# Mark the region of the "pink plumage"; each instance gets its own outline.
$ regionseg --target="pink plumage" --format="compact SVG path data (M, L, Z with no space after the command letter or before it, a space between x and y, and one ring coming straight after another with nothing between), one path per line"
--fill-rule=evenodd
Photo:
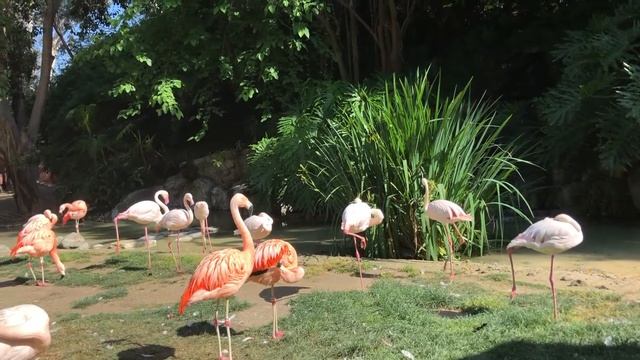
M263 242L256 246L253 271L248 280L267 286L271 286L273 320L272 327L272 338L279 339L283 337L285 333L278 329L277 309L276 304L277 300L274 293L274 285L282 280L288 283L294 283L301 280L304 275L304 269L298 265L297 253L294 247L288 242L278 239L271 239Z
M59 213L63 215L63 225L67 223L69 219L75 220L76 233L79 233L79 220L85 217L87 213L88 209L86 202L82 200L77 200L70 203L65 203L59 206Z
M50 229L40 229L24 236L10 251L11 256L26 254L30 256L27 266L31 272L37 285L45 286L46 285L44 277L44 261L43 257L48 254L51 258L60 274L64 277L65 275L65 267L62 263L57 253L57 237L54 231ZM42 283L38 282L32 268L31 257L40 257L41 270L42 276Z
M57 222L59 218L47 208L42 214L38 214L34 215L28 219L21 230L18 235L17 241L20 241L23 237L32 232L44 229L52 229Z
M456 234L460 239L460 245L466 241L457 226L456 223L460 221L472 221L473 219L472 215L468 214L457 204L448 200L438 200L430 201L430 195L428 181L426 178L422 178L422 183L425 188L424 199L424 209L425 213L428 218L439 222L445 226L452 225ZM453 268L452 257L453 259L453 242L450 235L447 233L449 248L450 279L453 279L455 275ZM446 270L447 261L445 260L443 270Z
M24 304L11 307L0 309L0 359L25 360L34 359L37 355L42 353L47 350L51 343L50 324L50 319L45 310L38 306L30 304Z
M199 201L195 203L194 210L194 214L196 219L198 219L200 225L201 233L203 240L203 254L206 250L206 245L207 239L209 242L209 246L213 249L211 241L209 231L208 220L209 212L210 214L208 203L205 201Z
M164 214L157 225L168 230L177 232L176 238L178 254L178 260L176 259L171 246L172 241L168 239L168 246L174 260L176 267L176 271L182 272L180 257L180 248L179 231L188 228L193 221L194 217L191 207L194 203L192 193L185 193L183 200L184 209L173 209Z
M212 299L226 299L225 325L227 333L230 357L231 355L231 347L230 320L228 315L229 305L229 297L235 294L246 281L252 272L255 254L255 250L252 238L241 217L239 207L251 208L253 204L243 195L237 192L230 201L230 208L235 225L240 231L243 246L241 251L236 249L225 249L212 252L202 259L191 278L181 298L178 310L180 314L184 313L186 307L195 302ZM219 357L222 358L222 353L217 314L216 311L215 325L218 338L219 352Z
M554 256L578 245L583 241L583 235L581 227L573 218L565 214L560 214L553 218L546 218L535 223L530 226L523 232L517 235L507 246L507 250L511 267L513 284L511 296L512 300L516 295L516 289L515 274L512 257L512 252L521 247L525 247L551 256L551 260L549 280L552 293L553 302L554 306L553 311L553 318L557 319L557 303L556 294L553 277L553 268Z

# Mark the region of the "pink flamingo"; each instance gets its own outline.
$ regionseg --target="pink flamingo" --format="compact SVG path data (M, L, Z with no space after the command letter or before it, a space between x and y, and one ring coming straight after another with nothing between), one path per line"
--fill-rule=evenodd
M51 342L51 336L49 326L49 317L45 310L38 306L30 304L24 304L6 308L0 310L0 359L25 360L33 359L39 354L47 350Z
M38 214L31 216L23 226L22 230L18 234L17 242L18 241L29 233L32 232L43 229L52 229L57 222L59 218L47 208L42 214Z
M154 201L146 200L135 203L122 213L117 214L114 220L117 238L116 253L119 254L120 244L118 225L118 220L130 220L142 225L144 225L146 246L148 251L148 269L151 273L151 260L150 247L148 235L148 225L153 224L158 224L162 218L170 209L165 205L169 203L169 193L164 190L158 190L154 196ZM162 196L164 203L158 198Z
M244 222L251 234L254 241L259 240L266 238L270 234L272 230L273 220L267 213L262 212L257 215L253 215L245 219ZM238 231L234 230L234 235L238 235Z
M298 265L297 253L294 247L289 243L285 241L277 239L271 239L263 242L257 245L255 251L255 258L253 266L253 271L248 281L256 282L271 287L271 299L273 315L272 330L272 336L275 340L284 337L284 332L278 330L278 324L276 304L277 300L274 293L274 285L282 280L288 283L294 283L301 280L305 273L303 268Z
M370 227L382 223L384 216L380 209L372 208L367 204L361 201L361 199L357 197L343 210L342 217L341 230L345 235L353 237L356 257L358 263L359 269L361 288L364 289L361 260L356 239L357 237L360 241L360 246L365 250L367 243L366 237L357 234L365 231Z
M62 214L64 213L63 218L63 225L65 225L69 219L75 220L76 233L79 233L79 220L85 217L87 213L88 209L85 201L81 200L77 200L70 203L65 203L59 206L59 213Z
M195 203L194 212L195 218L199 220L201 230L201 234L203 239L203 248L202 252L205 253L206 251L206 243L208 238L209 245L213 250L213 246L211 242L208 223L209 209L208 203L205 201L199 201Z
M239 207L250 209L254 205L242 194L236 193L230 201L230 208L235 225L240 231L243 246L242 251L235 249L223 249L212 252L204 257L193 274L181 298L178 311L182 315L187 306L196 302L212 299L226 299L225 324L227 333L229 352L229 359L232 360L231 339L231 323L229 317L229 298L236 293L250 276L253 268L255 253L254 243L249 232L240 215ZM216 329L219 352L219 359L224 359L222 349L217 311L216 309L214 324Z
M525 247L541 253L551 255L551 261L549 279L553 301L553 317L557 320L557 305L556 292L553 279L553 270L554 256L578 245L583 241L583 234L580 225L572 218L568 215L564 214L560 214L553 218L546 218L535 223L530 226L523 232L516 236L507 246L507 250L511 266L513 286L511 296L512 300L516 295L516 290L515 273L512 258L512 252L521 247Z
M176 265L176 269L178 272L182 272L181 261L179 261L180 255L180 246L179 231L188 228L193 221L194 217L191 207L194 203L193 198L191 193L185 193L183 200L183 205L185 209L173 209L164 214L158 225L170 231L174 231L177 233L176 238L178 254L178 259L177 261L171 246L171 239L168 240L168 246Z
M422 178L422 183L425 187L424 200L424 209L428 218L441 223L445 228L450 224L452 225L457 235L460 239L460 244L464 244L466 240L461 234L456 224L459 221L472 221L473 219L472 215L468 214L457 204L447 200L438 200L430 201L428 181L426 178ZM450 235L447 230L447 235L449 246L450 279L453 279L455 276L452 263L453 253L453 243ZM445 261L443 270L446 270L446 259Z
M48 253L52 259L62 279L65 275L65 267L61 261L57 253L57 238L55 232L50 229L42 229L30 233L26 235L16 243L16 244L10 251L10 255L14 257L21 254L28 254L30 257L27 266L32 274L37 286L44 286L46 285L44 277L44 261L43 257ZM40 261L42 277L42 282L39 283L32 268L31 257L40 257Z

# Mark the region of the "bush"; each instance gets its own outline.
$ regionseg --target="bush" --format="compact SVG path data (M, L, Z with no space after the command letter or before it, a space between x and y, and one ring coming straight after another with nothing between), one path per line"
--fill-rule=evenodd
M470 255L475 248L481 253L488 243L490 223L494 217L501 232L504 213L508 210L526 219L515 203L528 208L527 201L508 180L525 161L513 156L514 144L499 144L499 136L507 119L496 119L492 105L483 100L476 102L467 99L469 84L449 98L442 95L437 81L429 81L428 72L418 72L414 79L393 79L373 87L347 87L337 96L322 95L297 116L280 119L280 137L263 141L253 147L251 166L255 171L256 159L271 157L271 174L278 173L287 181L273 180L271 191L284 196L279 200L287 200L296 196L288 192L291 187L308 187L301 192L307 199L299 204L307 211L323 211L332 216L339 216L346 205L357 196L381 208L385 214L383 226L372 234L367 250L370 255L382 257L413 257L435 259L444 252L446 239L443 228L425 220L422 201L423 190L420 179L424 176L432 180L432 199L445 198L458 203L474 216L475 221L462 225L470 244L465 251ZM296 149L304 149L295 161L288 161ZM253 179L271 176L254 173ZM292 142L297 142L292 148L286 146ZM270 182L263 179L262 186Z

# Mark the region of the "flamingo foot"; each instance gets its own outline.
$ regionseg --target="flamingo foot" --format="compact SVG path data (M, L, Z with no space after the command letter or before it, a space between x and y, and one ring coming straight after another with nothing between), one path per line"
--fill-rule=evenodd
M274 340L278 340L282 339L285 335L286 334L282 331L278 330L273 334L273 338Z
M41 287L45 287L49 285L45 281L37 280L35 284L37 286Z
M515 289L513 289L510 296L511 300L513 300L516 296L517 294Z

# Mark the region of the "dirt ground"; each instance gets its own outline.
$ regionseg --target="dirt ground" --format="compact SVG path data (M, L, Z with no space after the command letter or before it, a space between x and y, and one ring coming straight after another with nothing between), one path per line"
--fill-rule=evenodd
M585 240L580 246L556 257L555 276L559 297L565 289L609 292L619 294L625 301L640 302L640 226L584 225ZM97 287L71 287L57 286L37 287L14 283L14 277L0 278L0 308L23 303L35 303L46 309L54 322L57 317L70 312L89 314L105 312L122 312L140 308L151 308L176 303L189 279L189 273L160 282L152 281L128 286L128 296L80 309L71 309L72 302L104 290ZM334 230L321 227L276 229L272 237L288 240L298 249L303 267L310 269L303 280L295 284L286 284L276 287L276 295L279 299L279 314L284 317L288 312L288 301L300 294L316 291L358 290L360 286L357 274L326 271L326 264L337 259L330 256L338 240L334 240ZM511 287L509 260L503 252L454 262L457 275L454 281L478 285L509 295ZM407 278L419 276L446 286L449 281L447 274L442 272L442 263L410 260L369 260L364 278L365 285L369 285L380 277ZM549 257L524 249L514 253L517 280L521 282L518 293L548 291ZM253 306L235 315L235 325L241 328L251 328L268 324L271 320L270 291L259 284L247 283L236 296ZM0 258L5 258L7 249L3 245L10 247L14 244L20 219L8 213L10 198L0 196L0 254ZM90 244L113 242L115 235L112 225L87 221L81 225L81 231ZM92 251L91 262L66 264L70 268L102 263L114 251L106 248ZM212 238L218 247L240 246L238 239L222 232ZM120 234L125 238L135 239L142 234L142 227L124 223ZM200 253L200 243L196 241L183 245L183 253ZM59 236L73 231L73 224L55 228ZM161 241L152 251L167 252L165 242ZM348 258L342 262L356 260ZM137 249L124 251L144 251Z

